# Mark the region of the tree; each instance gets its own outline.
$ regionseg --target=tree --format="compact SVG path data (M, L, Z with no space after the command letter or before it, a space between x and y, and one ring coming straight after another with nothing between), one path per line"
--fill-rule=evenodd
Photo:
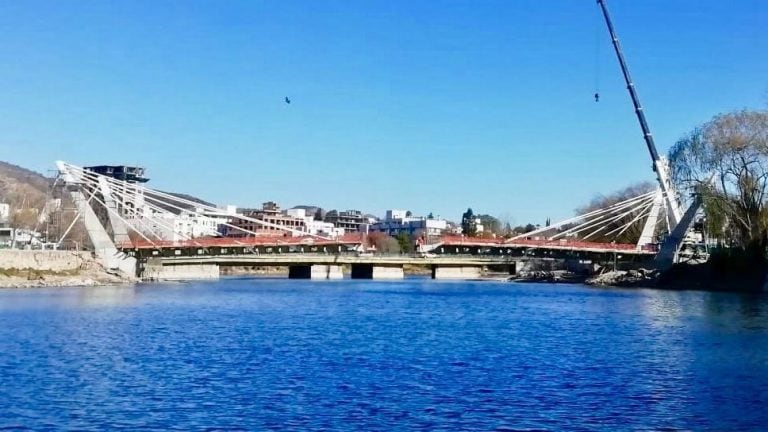
M679 190L696 192L701 197L706 218L706 228L709 233L724 240L728 243L743 248L754 248L762 251L765 247L768 228L768 211L765 206L768 189L768 111L755 111L743 110L716 116L708 122L698 127L677 142L669 152L670 166L673 180Z
M646 219L641 217L639 210L628 213L621 217L606 224L606 228L585 240L600 242L635 243L639 240ZM587 204L575 210L576 215L581 215L616 204L652 191L656 188L655 184L651 182L642 182L633 184L607 195L597 195ZM595 229L590 229L577 234L581 236L587 235ZM620 227L630 224L626 230ZM605 235L618 229L618 231L613 233L609 236Z
M473 212L471 208L468 208L467 211L462 214L462 223L461 221L462 232L467 236L475 236L477 232L477 229L475 221L475 217Z
M483 233L501 235L503 235L503 226L501 222L496 217L485 214L479 215L475 217L480 220L483 227Z
M525 226L523 229L522 233L526 233L534 231L538 228L534 225L529 223L530 224L525 225Z
M413 213L409 210L407 210L405 216L407 217L411 217Z
M430 212L427 217L427 219L434 219L433 213L431 212Z
M367 237L368 247L375 247L376 251L380 253L400 253L401 251L399 242L394 238L384 233L378 232L370 233Z
M400 232L395 238L399 245L401 253L412 253L415 249L414 244L412 240L408 234L404 232Z

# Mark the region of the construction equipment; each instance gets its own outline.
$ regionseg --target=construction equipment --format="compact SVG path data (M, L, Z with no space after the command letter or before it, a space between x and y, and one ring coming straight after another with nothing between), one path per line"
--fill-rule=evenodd
M683 212L669 172L669 166L666 159L658 153L632 78L622 52L621 47L608 11L605 0L597 0L609 32L616 55L642 131L645 142L652 160L653 166L659 186L653 208L647 219L638 244L638 249L654 241L655 228L660 217L664 216L668 222L669 232L678 234L668 236L661 246L657 264L663 268L671 266L675 261L679 250L688 237L678 233L688 231L689 225L693 221L693 217L684 217L690 214L695 214L701 204L700 199L694 199L689 209ZM684 222L685 227L677 226Z

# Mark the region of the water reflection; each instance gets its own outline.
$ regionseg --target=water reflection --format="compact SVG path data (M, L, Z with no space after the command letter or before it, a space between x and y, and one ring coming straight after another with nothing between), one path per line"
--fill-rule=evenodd
M134 285L122 285L118 286L113 286L91 287L83 288L79 291L78 300L79 305L91 307L106 307L127 306L135 304L137 300L137 287Z
M678 326L682 325L685 319L693 317L703 317L710 325L721 326L735 326L747 329L768 329L768 293L740 293L683 291L642 290L642 313L648 324L655 327Z

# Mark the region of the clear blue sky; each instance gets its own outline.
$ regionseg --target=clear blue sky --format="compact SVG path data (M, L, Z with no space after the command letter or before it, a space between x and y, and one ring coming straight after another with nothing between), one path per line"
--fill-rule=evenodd
M595 194L653 178L648 155L594 0L456 1L109 1L45 2L1 0L0 13L0 159L40 171L51 169L56 158L79 164L139 164L147 167L154 187L190 193L220 204L255 205L270 199L285 205L318 204L328 208L357 208L381 215L386 208L402 208L456 219L469 205L477 212L511 216L514 223L542 223L546 217L563 218ZM660 150L664 151L684 133L717 113L740 108L765 108L768 104L768 3L764 0L643 0L608 0L611 11ZM592 101L597 80L602 102Z

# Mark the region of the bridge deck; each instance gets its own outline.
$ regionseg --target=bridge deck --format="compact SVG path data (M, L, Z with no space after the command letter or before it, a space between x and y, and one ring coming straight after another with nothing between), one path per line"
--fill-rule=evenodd
M366 264L388 266L417 265L468 266L479 266L508 264L521 258L498 256L447 256L423 257L404 255L376 255L372 256L309 254L291 253L293 254L234 255L213 255L166 257L159 258L166 264L205 264L273 266L321 264L325 265Z
M356 248L365 243L365 237L360 234L349 234L336 239L325 239L313 237L264 236L260 237L234 238L208 237L182 241L155 241L137 240L122 243L118 246L123 249L145 250L150 249L154 250L188 248L228 248L251 247L285 247L302 248L337 247ZM512 240L488 238L468 238L456 236L446 236L441 238L435 243L429 244L427 249L437 251L442 247L445 254L461 253L462 248L489 249L539 249L565 251L579 251L595 253L609 253L620 252L624 254L643 255L654 255L658 251L653 247L646 247L639 250L634 244L604 243L570 240L518 239Z

